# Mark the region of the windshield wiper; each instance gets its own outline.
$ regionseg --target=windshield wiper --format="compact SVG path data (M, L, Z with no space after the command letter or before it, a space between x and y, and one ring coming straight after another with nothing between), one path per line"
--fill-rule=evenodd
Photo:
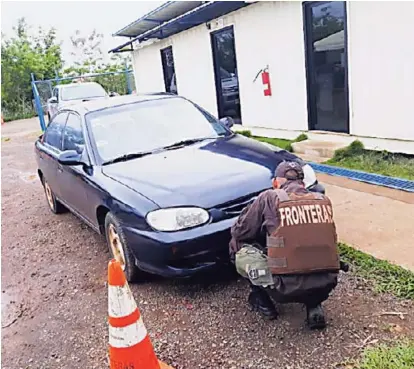
M183 146L190 145L194 143L200 142L204 140L204 138L200 138L196 139L188 139L180 141L177 142L163 147L163 149L169 150L167 149L172 149Z
M224 136L220 134L220 135L209 137L190 139L183 140L166 146L164 147L155 149L151 151L147 151L134 153L129 153L110 160L104 162L102 165L106 165L126 161L137 158L141 158L141 157L159 152L165 150L175 149L176 148L207 140L216 139Z
M147 151L145 152L129 153L104 162L102 165L107 165L119 162L122 162L127 161L133 159L140 158L144 156L149 155L153 153L153 151Z
M216 139L222 137L222 135L218 135L216 136L200 138L188 139L177 142L166 146L161 149L167 150L176 148L184 146L193 144L194 143L201 142L205 140L209 140Z

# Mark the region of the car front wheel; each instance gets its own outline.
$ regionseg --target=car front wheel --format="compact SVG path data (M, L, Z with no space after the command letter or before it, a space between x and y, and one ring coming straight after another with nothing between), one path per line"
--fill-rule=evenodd
M136 282L140 280L144 277L145 273L138 269L135 263L135 258L129 246L119 221L115 215L109 212L105 219L105 230L107 243L112 257L119 262L128 282Z
M54 214L58 214L63 213L67 210L66 209L56 198L54 193L46 180L43 180L43 184L45 192L46 198L49 208Z

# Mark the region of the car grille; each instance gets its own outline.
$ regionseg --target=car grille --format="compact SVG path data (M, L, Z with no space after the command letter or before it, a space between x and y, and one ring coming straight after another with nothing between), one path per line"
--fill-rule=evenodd
M260 192L258 193L252 194L226 203L218 206L214 209L216 209L222 212L228 216L226 217L234 217L240 215L240 214L245 207L250 204L256 199Z

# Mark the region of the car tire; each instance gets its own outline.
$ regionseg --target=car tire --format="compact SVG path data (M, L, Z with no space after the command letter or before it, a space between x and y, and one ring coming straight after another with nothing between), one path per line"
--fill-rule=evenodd
M142 271L136 266L135 261L136 260L129 246L122 228L119 221L115 215L110 212L106 215L105 222L105 233L108 246L111 256L116 260L120 262L128 282L136 282L140 281L144 278L146 273Z
M51 211L55 214L60 214L66 212L67 210L63 204L62 204L57 200L55 195L46 180L43 180L43 185L48 206Z

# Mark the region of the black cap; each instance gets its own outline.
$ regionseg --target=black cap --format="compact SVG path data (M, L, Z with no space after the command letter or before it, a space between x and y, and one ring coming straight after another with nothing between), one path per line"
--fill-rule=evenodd
M300 164L296 162L290 161L284 161L278 165L275 171L275 177L284 178L288 179L289 180L303 180L304 176L304 173L302 168Z

